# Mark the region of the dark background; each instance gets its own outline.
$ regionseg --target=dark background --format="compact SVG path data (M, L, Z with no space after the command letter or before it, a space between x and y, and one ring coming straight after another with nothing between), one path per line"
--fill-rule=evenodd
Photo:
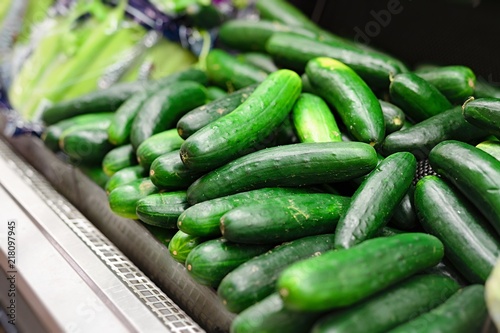
M500 2L480 0L398 0L289 0L322 27L338 35L354 39L385 51L401 59L410 66L428 63L440 65L463 65L471 67L478 77L500 86ZM384 26L377 22L373 13L388 12L389 3L399 3L399 13L390 15L390 19L385 19Z

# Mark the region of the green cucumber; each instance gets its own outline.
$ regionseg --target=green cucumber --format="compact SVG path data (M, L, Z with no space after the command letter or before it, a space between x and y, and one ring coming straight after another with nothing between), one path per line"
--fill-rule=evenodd
M178 120L187 112L205 103L207 98L206 90L203 86L195 82L185 81L172 85L168 86L156 92L146 101L138 112L133 121L130 134L130 141L135 149L144 141L153 135L175 127Z
M141 221L147 224L164 228L176 228L177 220L179 216L187 207L186 195L185 191L176 191L174 192L166 192L151 194L139 200L136 204L136 214Z
M229 94L221 99L210 102L194 109L190 111L180 118L176 125L179 134L183 139L187 139L191 135L203 127L212 122L233 111L248 98L255 89L258 84L254 84Z
M243 53L238 56L238 58L245 62L249 63L262 70L269 74L278 70L278 67L274 63L272 58L269 54L254 52L246 52L248 53Z
M212 101L217 100L226 96L227 96L227 91L224 90L216 86L210 86L206 88L207 94L207 99Z
M168 247L176 232L176 229L167 229L154 226L145 224L145 228L150 231L150 232L154 237L155 238L165 246Z
M134 150L132 146L130 144L116 147L111 150L103 157L102 164L102 168L105 173L109 176L111 176L118 171L124 168L132 166L137 165L137 158ZM109 139L109 132L108 137Z
M223 165L239 156L243 155L265 139L286 119L301 90L301 79L295 72L283 69L269 75L242 104L229 114L212 122L189 137L181 147L181 158L188 168L195 170L207 171Z
M427 176L418 181L415 191L415 204L420 221L426 232L434 235L442 241L445 247L445 255L459 272L471 283L479 283L484 284L492 270L500 253L500 241L496 239L494 231L483 216L477 210L465 197L437 176Z
M413 230L418 226L418 218L415 211L413 202L412 198L413 198L412 186L409 190L404 196L400 203L395 209L393 215L389 221L388 226L396 227L396 228L408 231Z
M118 186L109 193L108 198L110 208L116 215L127 218L134 219L138 219L136 211L137 202L141 199L158 192L158 190L147 176Z
M392 154L379 163L374 171L373 170L360 185L353 195L352 200L349 206L338 222L335 232L335 248L350 248L374 236L381 228L385 226L411 185L416 169L416 158L410 153L405 152Z
M421 272L421 274L434 274L444 276L452 279L458 283L461 287L465 286L469 284L465 279L452 265L447 258L443 258L443 260L436 265L432 267Z
M293 123L300 142L331 142L342 141L340 131L333 115L327 104L321 97L308 93L302 93L297 100L292 110Z
M383 113L379 101L373 92L355 71L343 63L331 58L320 57L311 60L307 63L306 72L309 79L314 88L321 97L334 106L342 121L351 135L358 140L376 146L382 141L385 135L385 126Z
M286 1L280 0L257 0L255 4L261 18L277 21L287 26L296 27L302 27L313 31L318 29L318 26L308 17L296 7Z
M443 303L429 312L422 314L416 318L391 330L390 333L444 332L463 333L480 332L488 315L484 295L485 291L483 285L475 284L477 285L470 285L459 290Z
M296 194L313 193L313 190L305 188L301 189L297 188L263 188L255 190L248 191L222 197L202 202L189 207L181 215L178 220L178 228L183 231L194 236L213 237L217 237L221 236L220 227L220 218L230 210L240 206L249 205L256 203L265 201L271 198L284 197Z
M402 73L394 76L390 82L389 89L391 100L394 104L402 108L407 116L416 122L422 121L454 107L443 94L433 85L414 73Z
M302 91L307 93L316 94L314 89L306 73L302 73L301 77L302 83Z
M264 253L270 250L271 246L265 245L253 245L232 243L222 238L219 238L203 242L190 251L185 261L185 266L190 276L197 282L202 285L210 286L216 288L224 277L230 272L243 263L256 256Z
M206 70L210 81L216 85L230 92L241 89L250 85L264 81L268 74L257 67L248 63L242 63L234 56L220 49L212 49L208 54L206 58Z
M486 140L476 145L476 147L488 153L494 157L499 161L500 161L500 141Z
M291 309L306 311L322 311L351 305L387 288L409 277L414 274L437 264L442 258L444 253L443 244L434 236L421 233L404 233L399 235L369 239L358 245L348 249L342 249L329 251L318 257L308 259L292 264L283 271L277 283L277 289L284 301L285 305Z
M426 159L432 148L442 141L453 139L467 142L476 139L483 138L487 135L483 130L467 122L462 115L461 107L457 106L420 122L405 130L400 130L386 136L380 147L379 151L384 155L389 155L398 152L406 151L414 154L417 159L421 160Z
M150 169L149 168L154 160L160 156L166 153L178 150L181 146L184 141L178 134L177 130L175 128L164 131L157 133L146 139L137 147L136 153L139 164L146 168Z
M363 333L368 331L372 333L384 333L418 316L431 310L444 302L459 290L460 286L452 279L437 275L417 275L401 282L377 294L370 298L342 311L335 311L324 316L316 322L312 328L310 333L325 333L329 332L344 333Z
M323 143L298 143L269 148L243 156L203 176L194 182L187 190L188 201L192 204L248 190L266 187L277 187L281 186L292 187L345 181L356 178L368 173L376 167L378 159L374 148L367 144L359 142L327 142Z
M97 165L101 165L104 156L115 147L108 141L107 129L85 129L83 130L77 130L69 132L61 137L60 147L63 152L73 159L75 164Z
M280 245L262 255L257 256L244 263L232 271L224 277L218 287L217 292L226 308L231 312L238 313L268 296L275 291L275 284L282 270L294 262L314 256L319 256L324 252L333 248L333 234L323 234L323 235L304 237Z
M135 166L127 167L118 171L109 178L106 184L105 188L107 195L113 190L119 186L144 177L147 176L147 170L143 166L137 165Z
M405 233L405 231L396 229L391 227L384 227L378 231L375 236L376 237L387 237L396 235L400 234Z
M388 134L399 130L403 127L405 119L405 115L403 111L398 107L391 103L381 100L379 100L382 110L384 118L385 126L385 130L386 134Z
M183 164L180 156L179 149L171 152L161 155L152 162L149 175L152 181L158 188L171 190L180 189L186 189L197 179L204 174L191 171Z
M109 181L109 177L102 169L102 167L98 166L91 166L79 165L78 168L84 174L94 182L101 188L105 188L106 183Z
M335 232L336 223L348 208L351 198L324 193L317 193L315 194L300 194L268 199L263 202L237 207L224 214L220 220L220 227L223 237L230 241L251 244L277 244L287 241L291 241L302 237Z
M180 230L177 230L168 245L169 252L173 259L180 263L184 264L189 253L197 246L209 239L209 238L194 236L187 234Z
M472 98L463 104L463 116L468 122L484 130L490 134L500 137L500 99L492 98L488 98L474 99Z
M434 147L429 154L429 161L432 168L460 190L480 211L488 220L500 235L500 162L487 153L469 144L458 141L449 140L442 142Z

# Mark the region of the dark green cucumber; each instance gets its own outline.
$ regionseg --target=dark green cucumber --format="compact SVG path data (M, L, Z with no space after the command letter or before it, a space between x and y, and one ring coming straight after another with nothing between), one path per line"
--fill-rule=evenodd
M145 228L149 230L152 235L160 242L165 246L168 247L170 243L176 232L176 229L167 229L150 225L144 224Z
M174 150L174 151L161 155L152 162L149 175L152 181L158 188L171 190L178 189L186 189L198 178L204 174L195 172L188 169L181 161L179 150Z
M387 237L396 235L400 234L405 233L405 231L386 226L381 229L376 233L375 237Z
M130 143L136 148L144 141L153 135L175 127L179 119L187 112L201 105L205 104L207 97L205 88L196 82L184 81L166 87L157 91L146 101L138 112L133 121L130 134Z
M414 73L416 74L437 88L447 99L453 103L463 103L466 99L474 94L476 78L475 74L469 67L463 66L445 66L418 70Z
M187 190L189 203L192 204L248 190L266 187L275 187L279 186L292 187L345 181L359 177L368 173L376 167L378 159L374 148L367 144L359 142L328 142L324 143L298 143L269 148L243 156L203 176L194 182Z
M402 108L407 116L416 122L422 121L452 108L452 104L448 100L436 87L414 73L404 73L398 74L393 77L389 86L391 101L396 105Z
M476 145L476 147L486 152L497 159L499 162L500 160L500 142L498 141L490 140L486 140Z
M415 204L420 221L426 232L434 235L442 241L445 247L445 255L459 272L471 283L479 283L484 284L492 270L500 253L500 241L494 236L495 232L475 207L461 194L437 176L427 176L418 181L415 191Z
M234 56L220 49L212 49L208 54L206 58L206 70L210 81L216 85L230 92L246 87L250 85L264 81L268 74L257 67L248 63L242 63Z
M440 143L433 148L429 155L429 162L433 169L439 174L446 178L449 182L457 187L482 213L496 230L500 235L500 162L487 153L469 144L453 140L449 140Z
M106 184L109 180L109 177L103 170L101 166L91 166L79 165L78 168L83 173L100 187L104 189Z
M477 285L470 285L459 290L443 303L429 312L421 315L414 319L391 330L390 333L414 333L445 332L462 333L481 332L484 323L488 316L488 311L486 307L484 294L485 292L483 285L475 284Z
M453 139L468 142L472 140L482 138L486 136L486 132L475 126L467 122L462 115L461 108L458 106L438 114L418 123L407 129L397 131L386 136L379 149L382 154L387 156L396 152L408 151L415 155L417 159L421 160L426 159L429 153L434 146L443 141Z
M471 100L465 102L463 106L463 115L466 120L477 127L482 129L488 133L500 137L500 99L492 98L483 98L479 99Z
M350 197L321 193L315 194L300 194L268 199L263 202L240 206L231 210L222 216L220 220L220 227L223 237L230 241L239 243L258 244L277 244L287 241L291 241L302 237L335 232L336 223L349 207Z
M194 236L213 237L217 237L221 236L220 227L220 218L230 210L240 206L249 205L256 203L265 201L271 198L281 197L285 197L296 194L314 193L313 190L305 188L301 189L297 188L263 188L251 191L243 192L214 199L199 203L188 208L181 215L178 220L178 228L183 231Z
M107 129L86 129L84 130L75 130L63 135L61 138L60 147L62 151L75 161L72 163L91 165L101 165L104 156L114 147L108 140Z
M233 111L248 98L253 91L254 91L258 84L254 84L234 92L218 100L207 103L190 111L180 118L177 124L177 129L179 134L183 139L187 139L191 135L203 127L212 122Z
M224 97L228 95L227 91L223 90L223 89L216 86L210 86L206 88L207 92L207 99L212 101L217 100Z
M184 264L188 255L195 247L208 240L209 238L194 236L187 234L180 230L178 230L172 238L168 246L169 252L173 259L180 263Z
M407 192L412 182L416 169L416 158L410 153L393 153L382 161L377 166L360 185L353 195L352 200L347 210L342 216L338 222L335 232L335 248L350 248L370 238L374 235L383 227L387 224L395 209L400 203L403 197Z
M278 246L266 253L253 258L244 263L226 275L219 285L217 292L226 308L231 312L238 313L275 292L275 284L282 270L294 262L314 256L319 256L324 252L333 248L333 234L323 234L323 235L304 237Z
M306 67L306 72L309 79L316 92L328 102L334 106L348 132L359 141L367 143L374 146L379 144L383 139L385 135L385 129L384 118L380 104L378 100L372 91L360 77L350 68L344 64L334 59L321 57L310 60Z
M238 56L238 58L245 62L249 63L262 70L269 74L278 70L278 68L270 55L264 53L252 52L243 53Z
M257 303L249 307L235 317L230 326L230 333L274 333L278 332L295 333L299 333L308 332L316 320L320 317L321 313L311 312L295 311L287 308L283 302L279 294L275 292Z
M308 93L302 93L297 100L292 110L293 124L300 142L333 142L342 141L340 131L333 115L327 104L321 97Z
M310 333L325 333L329 332L344 333L363 333L368 331L372 333L384 333L418 316L431 310L444 302L459 290L460 286L452 279L437 275L417 275L401 282L360 303L341 311L335 311L324 316L314 324Z
M255 4L261 18L279 22L292 27L302 27L313 31L318 29L318 26L308 17L296 7L286 1L278 0L257 0Z
M42 133L41 137L46 147L53 151L59 150L59 144L60 138L64 131L72 127L77 126L87 126L91 128L95 126L102 126L103 123L109 125L110 120L113 116L113 113L104 113L92 113L80 115L65 119L46 127Z
M106 184L105 189L108 194L117 187L138 179L147 176L147 170L143 166L137 165L135 166L127 167L118 171L109 178Z
M41 117L43 122L47 125L55 123L61 120L85 113L110 112L114 112L128 99L134 94L141 91L150 86L164 85L170 83L182 80L187 80L196 81L206 85L207 78L206 73L198 69L191 68L170 75L164 78L154 81L140 81L128 83L119 83L107 89L97 90L77 98L55 104L44 110Z
M392 216L388 223L388 225L396 228L408 231L413 230L418 226L418 218L414 208L412 186L411 186L407 193L403 197L399 205L396 207Z
M409 277L418 272L435 265L442 259L444 253L443 244L434 236L422 233L404 233L399 235L369 239L358 245L348 249L342 249L329 251L318 257L308 259L292 264L283 271L277 283L277 288L286 306L292 309L307 311L321 311L351 305L387 288Z
M216 288L224 277L230 272L243 263L256 256L266 252L272 247L268 245L253 245L232 243L222 238L219 238L211 240L205 241L190 251L185 261L185 265L190 276L198 283Z
M212 122L189 137L181 147L181 157L183 161L190 169L204 171L214 169L246 153L269 136L287 117L301 90L301 79L295 72L283 69L269 75L242 104L229 114Z
M141 199L158 192L158 187L157 189L148 177L137 179L119 186L111 191L108 196L109 206L114 213L122 217L133 219L138 219L136 211L137 202Z
M479 98L500 98L500 88L498 87L498 83L493 83L490 81L485 80L484 78L478 77L476 81L475 86L474 97Z
M103 158L102 163L102 168L105 173L109 176L111 176L118 171L124 168L132 166L137 165L137 158L134 150L132 146L129 144L114 148L107 153Z
M386 134L388 134L399 130L403 127L405 119L405 115L403 111L398 107L391 103L381 100L379 100L382 110L384 118L385 126L385 130Z
M179 149L184 141L178 134L177 130L174 128L168 130L157 133L146 139L137 147L136 153L139 164L145 167L145 168L149 168L153 161L160 156L166 153L174 151Z
M179 216L187 207L186 191L177 191L175 192L166 192L151 194L139 200L136 204L136 214L141 221L147 224L165 228L177 228L177 220Z
M386 55L376 52L372 52L353 47L349 48L344 43L330 42L324 42L290 33L275 33L268 41L266 45L267 52L272 55L276 63L301 72L306 66L307 62L314 58L321 57L328 57L333 58L345 64L351 68L369 85L375 87L386 88L389 83L389 77L391 73L394 75L400 73L406 72L407 68L398 60Z

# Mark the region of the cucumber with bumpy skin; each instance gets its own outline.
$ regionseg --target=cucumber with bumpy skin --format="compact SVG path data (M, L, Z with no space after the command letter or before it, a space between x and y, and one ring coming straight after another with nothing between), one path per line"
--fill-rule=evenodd
M107 129L79 129L67 133L67 129L60 139L60 149L75 161L72 163L81 163L87 165L101 165L105 155L115 147L108 141Z
M187 257L191 250L205 241L209 239L209 238L194 236L185 233L180 230L178 230L174 235L169 243L168 248L173 259L183 264L184 264Z
M152 162L160 156L167 153L178 150L181 146L184 141L178 134L177 129L170 129L153 135L141 143L137 148L136 152L138 163L146 168L150 168Z
M471 98L471 100L466 101L463 105L463 116L467 121L490 134L500 137L500 99L492 98L487 98L475 99Z
M144 177L117 187L109 193L108 198L110 208L115 214L125 218L138 219L136 211L137 202L141 199L158 192L158 188L154 186L148 177Z
M128 167L122 169L118 171L109 178L105 186L106 193L108 194L117 187L119 186L144 177L147 176L147 171L144 167L139 165Z
M158 188L170 190L181 189L186 189L198 178L204 174L202 173L194 172L186 167L181 161L179 150L175 150L159 156L151 162L149 177L150 175L151 180Z

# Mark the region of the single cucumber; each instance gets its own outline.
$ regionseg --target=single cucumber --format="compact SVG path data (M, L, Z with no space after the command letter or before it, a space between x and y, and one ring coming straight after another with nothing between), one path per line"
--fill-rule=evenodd
M181 146L184 141L178 134L176 129L174 128L168 130L157 133L146 139L137 147L136 153L139 164L143 166L148 169L151 165L154 160L160 156L166 153L178 150Z
M141 221L147 224L165 228L176 228L177 220L179 216L187 207L186 192L184 191L176 191L174 192L166 192L151 194L139 200L136 205L136 214Z
M112 113L102 113L107 116L101 118L100 120L75 124L66 128L60 133L59 138L59 149L61 149L65 136L71 133L85 131L89 130L94 131L100 131L102 130L107 131L111 122L112 117Z
M324 316L314 324L310 333L325 333L329 332L344 333L364 333L369 329L369 333L384 333L418 316L431 310L444 302L459 290L460 286L452 279L437 275L417 275L401 282L377 294L370 298L342 311L335 311Z
M173 259L183 264L184 264L187 257L191 250L202 243L209 239L209 238L194 236L187 234L180 230L177 230L168 245L169 252Z
M296 7L286 1L278 0L257 0L255 3L257 9L260 15L260 17L285 24L286 26L297 27L302 27L313 31L319 29L317 25L308 17Z
M310 60L306 67L306 72L309 79L314 88L321 97L334 106L348 132L359 141L368 143L374 146L379 144L383 139L385 135L385 126L383 113L379 101L372 91L356 72L342 62L329 58L321 57Z
M486 140L476 145L476 147L486 152L494 157L499 161L500 161L500 141Z
M490 134L500 137L500 99L492 98L481 98L465 102L463 106L463 116L468 122L484 130Z
M463 333L480 332L483 325L488 315L484 295L485 290L483 285L475 284L477 285L470 285L459 290L443 303L429 312L422 314L416 318L391 330L390 333L444 332Z
M452 104L448 100L436 87L414 73L402 73L394 76L390 82L389 89L391 100L394 104L402 108L407 116L416 122L422 121L452 108Z
M174 151L161 155L152 162L149 175L152 181L158 188L171 190L180 189L186 189L198 178L204 174L202 173L193 172L184 165L181 160L179 150L174 150Z
M359 142L327 142L323 143L298 143L270 148L255 152L239 158L203 176L194 182L187 190L188 200L192 204L239 192L266 187L275 187L279 186L292 187L345 181L367 174L376 167L378 160L374 148L367 144Z
M213 101L198 107L190 111L180 118L176 125L179 134L183 139L187 139L191 135L203 127L216 120L233 111L248 98L255 89L258 84L254 84L234 92L218 100Z
M79 164L80 163L88 165L101 165L104 156L115 147L108 141L107 129L86 129L84 130L78 130L70 132L61 137L60 147L63 152L73 159L75 164Z
M342 141L340 131L332 113L325 101L321 97L308 93L302 93L297 100L292 110L293 123L300 142L331 142Z
M389 156L379 163L374 171L372 171L353 194L351 203L340 219L336 227L335 234L335 248L350 248L370 238L378 232L381 228L385 226L411 185L416 169L416 158L410 153L396 153Z
M210 86L206 88L207 94L207 99L212 101L217 100L224 97L228 95L227 91L224 90L216 86Z
M322 235L305 237L289 242L284 243L265 253L249 260L232 271L222 279L217 291L218 295L227 309L232 312L237 313L260 301L271 294L275 291L275 284L282 270L294 262L314 256L319 256L324 252L333 248L333 234L324 234Z
M109 178L106 184L105 189L107 194L108 194L117 187L138 179L147 176L147 170L143 166L137 165L135 166L127 167L118 171Z
M202 128L187 139L181 147L181 158L188 168L195 170L206 171L214 169L246 153L269 136L287 117L301 90L301 79L295 72L283 69L269 75L241 105L237 107L234 111Z
M462 115L461 107L457 106L420 122L405 130L400 130L386 136L380 147L379 151L385 156L398 152L404 151L413 153L417 159L422 160L427 158L432 148L442 141L453 139L468 142L472 140L483 138L486 136L486 132L475 126L467 122Z
M246 52L248 53L243 53L238 56L238 58L245 62L249 63L262 70L269 74L278 70L278 68L270 55L264 53L252 52Z
M91 166L79 165L78 168L84 174L94 182L101 188L105 188L106 183L109 181L109 177L102 169L102 167L98 166Z
M384 118L385 126L385 130L386 134L388 134L399 130L403 127L405 119L405 114L400 108L393 104L382 100L379 100L382 110Z
M220 222L221 233L227 240L239 243L258 244L277 244L287 241L291 241L302 237L327 233L333 233L337 222L349 207L350 198L326 193L319 193L315 194L300 194L268 199L263 202L242 206L232 209L221 217Z
M206 70L210 81L216 85L231 92L265 80L268 74L257 67L248 63L242 63L234 56L220 49L212 49L208 54L206 58Z
M185 265L190 276L198 283L216 288L224 277L230 272L243 263L256 256L264 253L272 247L268 245L253 245L233 243L221 238L211 240L205 241L190 251L185 261Z
M470 283L479 283L484 284L492 270L500 253L500 242L496 239L494 231L486 220L468 200L444 181L436 176L426 176L418 182L415 191L415 204L420 221L426 231L438 237L443 243L445 247L445 255L451 262Z
M116 147L111 150L103 157L102 164L102 168L105 173L109 176L111 176L121 169L132 166L137 165L137 158L133 147L129 144L118 147ZM109 132L108 137L109 139Z
M149 177L144 177L124 184L117 187L110 192L108 196L108 199L111 210L117 215L123 217L133 219L138 219L136 211L137 202L141 199L158 192L158 190L150 180Z
M342 249L329 251L318 257L308 259L292 264L283 271L277 283L277 288L287 308L305 311L321 311L351 305L391 286L405 279L418 272L435 265L442 259L444 253L443 244L434 236L422 233L404 233L399 235L369 239L358 245L348 249Z
M217 237L221 236L220 227L220 218L230 210L240 206L250 205L255 203L267 201L271 198L284 197L296 194L313 193L313 190L305 188L264 188L255 190L243 192L214 199L202 202L189 207L181 215L178 220L178 228L183 231L194 236L213 237Z
M457 187L482 213L496 230L500 235L500 162L487 153L469 144L458 141L450 140L442 142L434 147L429 154L429 161L433 169L439 174L446 178L449 182Z

